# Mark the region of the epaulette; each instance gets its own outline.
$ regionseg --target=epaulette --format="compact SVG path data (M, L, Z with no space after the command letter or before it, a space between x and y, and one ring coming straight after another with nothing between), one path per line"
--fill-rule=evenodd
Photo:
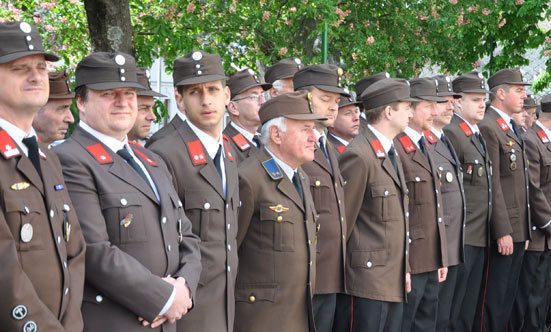
M472 131L469 126L466 122L463 122L459 124L459 126L467 137L471 136L473 134Z
M244 136L240 133L239 133L231 138L233 139L233 140L237 146L241 151L245 151L247 150L251 147L249 143Z
M500 127L503 131L506 131L510 129L508 125L503 118L502 119L501 117L496 120Z
M97 143L97 144L90 146L86 147L86 148L89 152L100 164L109 163L113 161L112 159L103 147L101 143Z
M9 159L13 157L18 156L21 154L17 146L7 132L7 131L3 130L1 131L0 132L0 151L1 151L4 158Z
M385 157L385 153L381 143L379 140L377 140L370 142L370 143L375 153L378 158L383 158Z
M431 144L433 144L437 142L437 141L436 137L434 135L431 130L427 130L423 133L425 137Z
M399 140L407 153L417 150L415 146L408 135L405 135L401 137L400 136Z
M270 159L263 162L262 163L262 164L264 168L273 180L277 180L282 178L283 177L283 173L280 169L276 162L272 159Z
M538 132L538 135L542 142L542 143L546 144L549 143L549 139L547 135L544 130L542 130Z
M138 146L142 148L146 148L144 146L137 142L130 140L128 140L128 143L131 144Z
M346 148L346 147L344 144L339 146L338 145L337 150L340 151L338 152L342 154Z
M157 166L157 163L146 155L137 149L135 148L133 148L133 151L146 161L146 162L152 166ZM135 143L131 143L140 146L141 146L141 144Z
M203 148L200 140L196 140L187 143L188 148L190 155L191 158L195 166L196 165L203 164L207 162Z

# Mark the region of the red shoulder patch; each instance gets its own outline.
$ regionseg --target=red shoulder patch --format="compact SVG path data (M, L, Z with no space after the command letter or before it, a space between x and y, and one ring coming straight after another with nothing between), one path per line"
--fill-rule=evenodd
M510 129L508 125L503 118L502 119L501 117L496 120L500 127L503 131L506 131Z
M542 130L538 132L538 135L541 141L545 144L549 143L549 139L547 135L544 130Z
M433 144L437 142L437 141L436 137L434 135L431 130L427 130L423 133L425 137L431 144Z
M224 141L224 146L226 151L227 157L228 155L229 160L232 160L233 162L234 159L229 148L228 143L227 141Z
M473 134L472 131L469 126L466 122L463 122L459 124L459 126L467 137L471 136Z
M100 143L91 146L89 146L86 148L98 162L102 164L107 163L109 163L113 161L112 159Z
M137 142L130 140L128 140L128 143L134 145L138 146L142 148L146 148L144 146Z
M346 148L346 147L344 144L339 146L338 145L337 150L340 151L338 152L342 154Z
M9 135L6 130L2 130L1 132L0 130L0 150L5 158L9 159L13 157L18 156L21 154L15 143Z
M375 153L378 158L383 158L385 157L385 153L381 143L379 140L377 140L370 142L370 143Z
M251 147L249 143L244 136L240 133L232 137L233 140L240 150L245 151L249 149Z
M416 150L416 148L415 146L408 135L405 135L399 138L399 139L406 152L408 153Z
M190 156L195 166L196 165L206 163L207 161L202 145L200 141L201 140L195 140L187 143Z
M156 166L157 164L156 162L140 151L138 149L134 148L133 147L133 151L146 161L146 162L152 166ZM142 145L138 144L136 144L140 146Z

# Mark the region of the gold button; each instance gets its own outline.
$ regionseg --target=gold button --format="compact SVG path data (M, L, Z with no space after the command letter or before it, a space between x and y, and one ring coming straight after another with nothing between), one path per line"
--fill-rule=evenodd
M318 179L315 183L316 186L320 186L321 184L321 183Z
M283 220L282 216L278 216L277 219L278 222L284 221Z
M311 240L308 240L308 245L311 245Z
M345 235L342 235L342 239L345 240Z
M338 187L338 183L336 181L335 183L335 187Z
M344 222L344 217L341 217L341 223Z
M313 263L312 262L311 260L309 263L309 264L311 267Z
M341 200L339 198L338 203L341 204Z
M252 303L254 303L256 300L255 296L253 295L252 294L249 298L249 302Z

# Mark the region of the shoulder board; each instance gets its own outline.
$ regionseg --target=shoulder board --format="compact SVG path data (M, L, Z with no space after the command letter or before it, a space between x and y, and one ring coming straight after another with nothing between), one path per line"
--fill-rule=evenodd
M416 148L415 146L408 135L405 135L399 138L399 139L406 152L408 153L416 150Z
M228 159L233 161L234 159L229 148L229 145L227 140L224 140L224 145Z
M508 125L503 118L500 117L496 120L500 127L503 131L506 131L510 129Z
M140 151L138 149L134 148L133 147L133 151L146 161L146 162L152 166L156 166L157 164L156 162ZM140 146L142 145L138 144L136 144Z
M107 163L114 161L112 159L102 146L100 142L96 144L91 146L86 147L86 148L89 152L100 164Z
M426 130L425 132L424 130L424 135L427 140L432 144L436 143L437 141L436 137L434 135L431 130Z
M277 180L282 178L283 177L283 173L280 169L276 162L272 159L270 159L263 162L262 163L262 164L264 168L273 180Z
M5 158L9 159L13 157L18 156L21 154L17 146L7 132L7 131L3 130L1 131L0 132L0 150Z
M339 146L338 145L337 150L340 151L338 152L342 154L346 148L346 147L344 144Z
M144 146L137 142L130 140L128 140L128 143L134 145L138 146L142 148L146 148Z
M542 130L538 132L538 135L541 140L543 144L549 143L549 139L547 135L544 130Z
M200 140L196 140L187 143L188 148L190 155L191 158L195 166L196 165L203 164L207 162L207 160L201 143Z
M378 158L383 158L385 157L385 153L381 143L379 140L377 140L370 142L370 143L375 153Z
M240 150L244 151L250 149L251 146L244 136L240 133L232 137L233 140L239 148Z
M472 131L469 126L466 122L463 122L459 124L459 126L467 137L471 136L473 134Z

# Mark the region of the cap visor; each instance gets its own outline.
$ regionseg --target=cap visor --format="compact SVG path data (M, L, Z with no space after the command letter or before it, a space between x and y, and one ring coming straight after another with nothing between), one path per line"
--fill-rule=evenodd
M175 86L189 85L205 83L213 81L224 80L228 79L228 77L221 75L206 75L202 76L198 76L182 80L175 84Z
M0 64L7 63L18 59L26 56L39 55L44 55L46 61L55 62L59 60L59 58L55 55L41 51L25 51L23 52L19 52L13 53L0 57Z
M321 90L331 92L338 93L346 97L350 97L351 96L349 92L345 92L347 91L343 88L335 87L336 86L318 85L313 85L316 87L320 89Z
M464 93L482 93L486 94L490 93L490 91L483 89L471 89L462 91L460 92Z
M311 113L310 114L306 114L302 113L300 114L288 114L282 115L283 117L292 119L297 120L326 120L328 119L320 115Z
M232 91L232 99L236 96L247 90L258 86L262 87L263 91L265 91L269 90L272 86L272 84L268 83L261 84L259 83L260 84L255 84L248 86L245 87L238 91L234 93ZM231 86L230 89L231 91Z
M95 90L106 90L120 88L129 88L144 89L145 87L135 82L103 82L105 83L100 83L84 84L89 88Z
M507 82L504 84L515 85L521 85L528 86L532 85L532 83L520 82Z
M342 104L338 104L340 105L338 107L340 108L352 105L354 105L358 106L362 105L362 102L358 101L354 101L350 102L349 101Z
M461 95L454 92L444 92L440 93L437 93L438 98L439 97L452 96L455 98L460 98L461 96Z
M399 102L417 102L421 101L421 99L413 98L410 97L408 98L396 100Z
M439 103L447 102L447 100L446 99L433 96L414 96L417 98L423 100L433 101Z
M166 98L167 96L163 94L158 93L152 90L148 90L142 91L143 90L138 90L136 94L138 95L136 96L143 96L160 97L164 97Z

